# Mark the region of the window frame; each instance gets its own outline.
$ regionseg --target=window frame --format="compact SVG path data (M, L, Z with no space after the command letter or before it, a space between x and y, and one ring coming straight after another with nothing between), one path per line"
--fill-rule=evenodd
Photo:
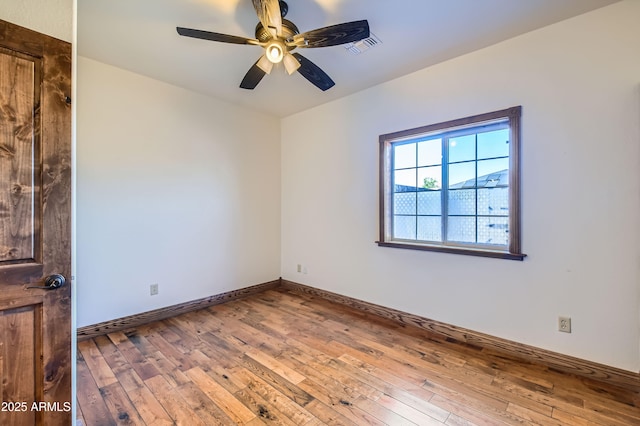
M520 161L521 105L501 110L381 135L379 137L379 239L378 246L451 253L516 260L523 260L526 255L521 251L521 218ZM509 142L509 240L506 250L476 243L455 243L443 241L443 243L394 239L392 235L393 206L392 169L392 153L394 145L414 139L426 138L439 133L451 132L480 127L485 123L490 124L502 119L508 121L510 137ZM449 164L443 157L442 166L445 170ZM441 216L444 221L448 216L443 212Z

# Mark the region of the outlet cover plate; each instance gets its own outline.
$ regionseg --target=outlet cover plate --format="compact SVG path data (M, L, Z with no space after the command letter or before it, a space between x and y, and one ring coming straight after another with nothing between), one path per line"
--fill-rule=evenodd
M571 317L561 316L559 317L558 318L558 331L562 332L571 333Z

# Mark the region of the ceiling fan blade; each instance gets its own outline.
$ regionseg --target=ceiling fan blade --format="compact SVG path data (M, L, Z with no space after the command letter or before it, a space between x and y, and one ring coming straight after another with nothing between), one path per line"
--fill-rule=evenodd
M269 30L273 36L280 36L282 33L282 19L280 6L278 0L253 0L253 5L258 17L264 28Z
M240 85L240 88L252 90L257 86L266 73L258 65L259 59L248 71L244 77Z
M177 32L182 36L190 37L195 38L213 41L237 44L250 44L255 45L259 44L258 40L242 37L194 29L180 27L176 27Z
M298 47L303 47L312 48L333 46L358 41L370 36L369 24L367 20L361 20L320 28L293 36L293 43Z
M326 91L335 85L335 83L325 72L312 62L298 53L291 54L297 59L300 64L298 71L302 76L321 90Z

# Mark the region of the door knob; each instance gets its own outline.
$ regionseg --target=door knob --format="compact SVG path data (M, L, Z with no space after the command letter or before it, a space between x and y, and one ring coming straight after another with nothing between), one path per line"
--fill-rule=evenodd
M60 274L53 274L45 278L43 286L29 286L26 288L33 288L51 290L59 288L65 285L66 281L65 277Z

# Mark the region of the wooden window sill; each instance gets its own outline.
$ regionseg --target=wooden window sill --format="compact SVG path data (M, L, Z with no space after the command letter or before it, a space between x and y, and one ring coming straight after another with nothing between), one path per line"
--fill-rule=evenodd
M440 246L420 244L414 244L402 242L388 242L376 241L376 244L381 247L385 247L405 249L428 251L457 254L485 257L513 260L523 261L527 254L513 253L503 251L480 249L476 249L463 247L445 246Z

